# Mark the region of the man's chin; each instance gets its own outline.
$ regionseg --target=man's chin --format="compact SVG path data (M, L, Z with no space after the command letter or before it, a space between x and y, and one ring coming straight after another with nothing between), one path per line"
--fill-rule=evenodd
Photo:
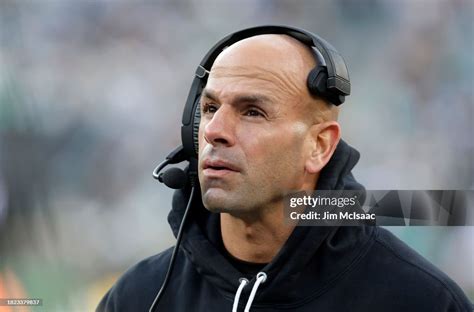
M216 213L227 212L234 211L236 205L229 194L225 191L221 189L210 189L202 193L202 201L205 208L211 212Z

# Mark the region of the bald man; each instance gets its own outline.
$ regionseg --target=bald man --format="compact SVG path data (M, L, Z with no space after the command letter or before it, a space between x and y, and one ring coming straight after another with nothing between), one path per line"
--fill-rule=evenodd
M386 231L375 227L295 227L284 222L284 199L289 191L363 189L350 172L359 159L359 153L341 140L341 130L337 120L338 108L324 99L311 95L306 86L308 74L317 63L312 50L298 40L285 35L267 34L244 39L225 49L214 62L200 100L199 155L198 171L201 194L193 203L191 220L187 220L185 233L169 283L157 307L157 311L446 311L465 311L468 302L461 290L446 276ZM172 251L172 248L139 263L127 271L101 301L97 311L147 311L164 279ZM189 198L189 187L175 193L169 220L175 234L182 220L184 208Z

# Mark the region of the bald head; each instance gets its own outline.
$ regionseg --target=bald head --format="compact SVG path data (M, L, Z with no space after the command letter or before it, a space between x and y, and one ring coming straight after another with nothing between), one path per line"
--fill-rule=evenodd
M305 117L310 117L313 123L330 120L337 120L338 112L337 107L320 98L316 98L310 94L306 84L309 72L316 66L316 61L312 50L301 42L287 35L267 34L244 39L228 47L217 57L210 71L210 78L234 77L262 79L268 81L268 87L272 90L276 100L288 102L298 106Z

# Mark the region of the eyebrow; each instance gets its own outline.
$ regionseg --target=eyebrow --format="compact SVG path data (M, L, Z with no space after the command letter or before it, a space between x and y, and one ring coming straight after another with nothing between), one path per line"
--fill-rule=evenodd
M262 94L244 94L242 95L238 95L234 98L232 102L235 103L246 103L255 104L262 103L271 102L270 98ZM202 92L201 97L205 97L213 101L218 102L219 102L218 96L217 96L215 92L209 89L205 88L204 88Z

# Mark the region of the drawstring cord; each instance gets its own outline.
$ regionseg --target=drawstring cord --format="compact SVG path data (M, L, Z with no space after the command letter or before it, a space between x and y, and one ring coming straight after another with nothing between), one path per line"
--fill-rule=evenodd
M240 284L237 290L234 301L233 306L232 312L237 312L238 304L240 299L240 295L241 295L243 288L250 282L245 278L240 278L239 280Z
M250 294L249 298L245 307L244 312L249 312L257 291L259 286L265 282L267 278L267 277L266 273L262 272L257 273L257 277ZM237 312L238 305L241 293L242 293L243 289L249 282L246 278L242 278L240 279L239 280L240 284L237 290L234 301L232 312Z
M255 283L251 291L251 293L247 302L244 312L249 312L253 301L256 294L258 288L260 284L264 283L266 281L267 277L266 273L262 272L260 272L257 274L257 278Z

